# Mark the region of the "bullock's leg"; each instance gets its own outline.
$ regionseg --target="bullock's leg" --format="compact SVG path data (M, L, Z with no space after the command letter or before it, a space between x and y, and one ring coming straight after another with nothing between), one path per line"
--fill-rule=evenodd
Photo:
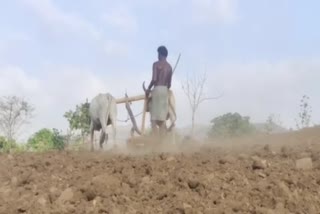
M112 122L113 135L112 135L115 148L117 146L116 137L116 121L115 118Z
M108 116L102 115L100 116L101 126L102 126L101 135L103 132L103 139L107 139L102 141L101 137L100 140L100 149L104 148L103 147L103 144L105 140L107 143L108 138L107 129L107 124L109 117L109 113L108 111L106 115Z
M115 101L116 100L113 100L110 105L111 105L110 108L110 112L109 116L112 128L112 132L113 132L112 136L114 147L117 147L116 137L117 131L116 129L117 125L117 105ZM129 109L130 111L130 108Z
M115 148L117 146L116 137L117 132L116 129L117 124L116 115L116 109L113 112L112 110L113 114L110 115L110 120L112 128L112 133L113 131L112 138ZM117 107L113 107L115 108Z
M108 134L104 133L106 132L101 131L100 136L99 143L101 151L103 148L103 144L106 139L108 139Z
M94 126L92 121L91 120L90 127L90 139L91 149L92 153L94 150L94 146L93 142L94 138Z

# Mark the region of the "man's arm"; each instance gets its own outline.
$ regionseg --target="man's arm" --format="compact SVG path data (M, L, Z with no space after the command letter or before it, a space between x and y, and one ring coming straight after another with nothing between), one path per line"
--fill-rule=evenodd
M152 90L151 89L156 81L156 76L157 78L156 73L156 63L154 63L153 66L152 71L153 69L152 76L152 80L151 80L149 85L148 90Z

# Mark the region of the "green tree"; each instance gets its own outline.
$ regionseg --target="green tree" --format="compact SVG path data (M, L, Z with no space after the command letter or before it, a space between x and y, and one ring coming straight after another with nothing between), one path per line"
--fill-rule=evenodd
M27 143L27 147L30 148L35 151L45 151L57 149L58 150L63 150L65 145L64 140L64 138L57 129L52 129L52 130L45 128L44 128L35 133L32 137L30 137Z
M215 118L210 122L213 123L212 127L209 133L209 137L215 138L213 137L216 137L221 138L243 136L244 135L253 133L255 129L253 125L250 122L250 118L241 116L239 113L228 113L221 116L219 116Z
M90 102L89 104L87 99L86 102L79 105L76 105L76 107L75 111L70 110L64 114L64 116L68 121L70 130L73 131L80 130L81 132L81 136L83 137L90 133L90 119L89 112Z

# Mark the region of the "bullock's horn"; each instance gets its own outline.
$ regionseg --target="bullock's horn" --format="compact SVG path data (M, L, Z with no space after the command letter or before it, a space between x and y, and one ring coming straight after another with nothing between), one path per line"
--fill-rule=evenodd
M142 85L144 91L146 92L147 90L145 86L145 80Z

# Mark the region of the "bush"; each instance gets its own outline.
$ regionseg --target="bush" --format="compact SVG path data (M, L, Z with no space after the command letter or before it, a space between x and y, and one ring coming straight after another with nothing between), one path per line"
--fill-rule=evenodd
M0 152L8 153L15 152L23 152L27 150L25 144L20 144L12 140L12 141L7 140L5 137L1 136L0 137Z
M65 145L64 141L64 137L60 134L58 130L54 129L51 130L49 129L44 128L35 133L28 141L26 146L34 151L41 151L39 152L53 150L57 149L58 150L63 150Z
M250 123L250 118L241 116L239 113L228 113L221 116L219 116L215 118L210 122L213 123L212 127L208 135L209 135L210 138L216 138L214 137L220 138L233 137L244 136L242 135L252 134L255 130L254 126Z

